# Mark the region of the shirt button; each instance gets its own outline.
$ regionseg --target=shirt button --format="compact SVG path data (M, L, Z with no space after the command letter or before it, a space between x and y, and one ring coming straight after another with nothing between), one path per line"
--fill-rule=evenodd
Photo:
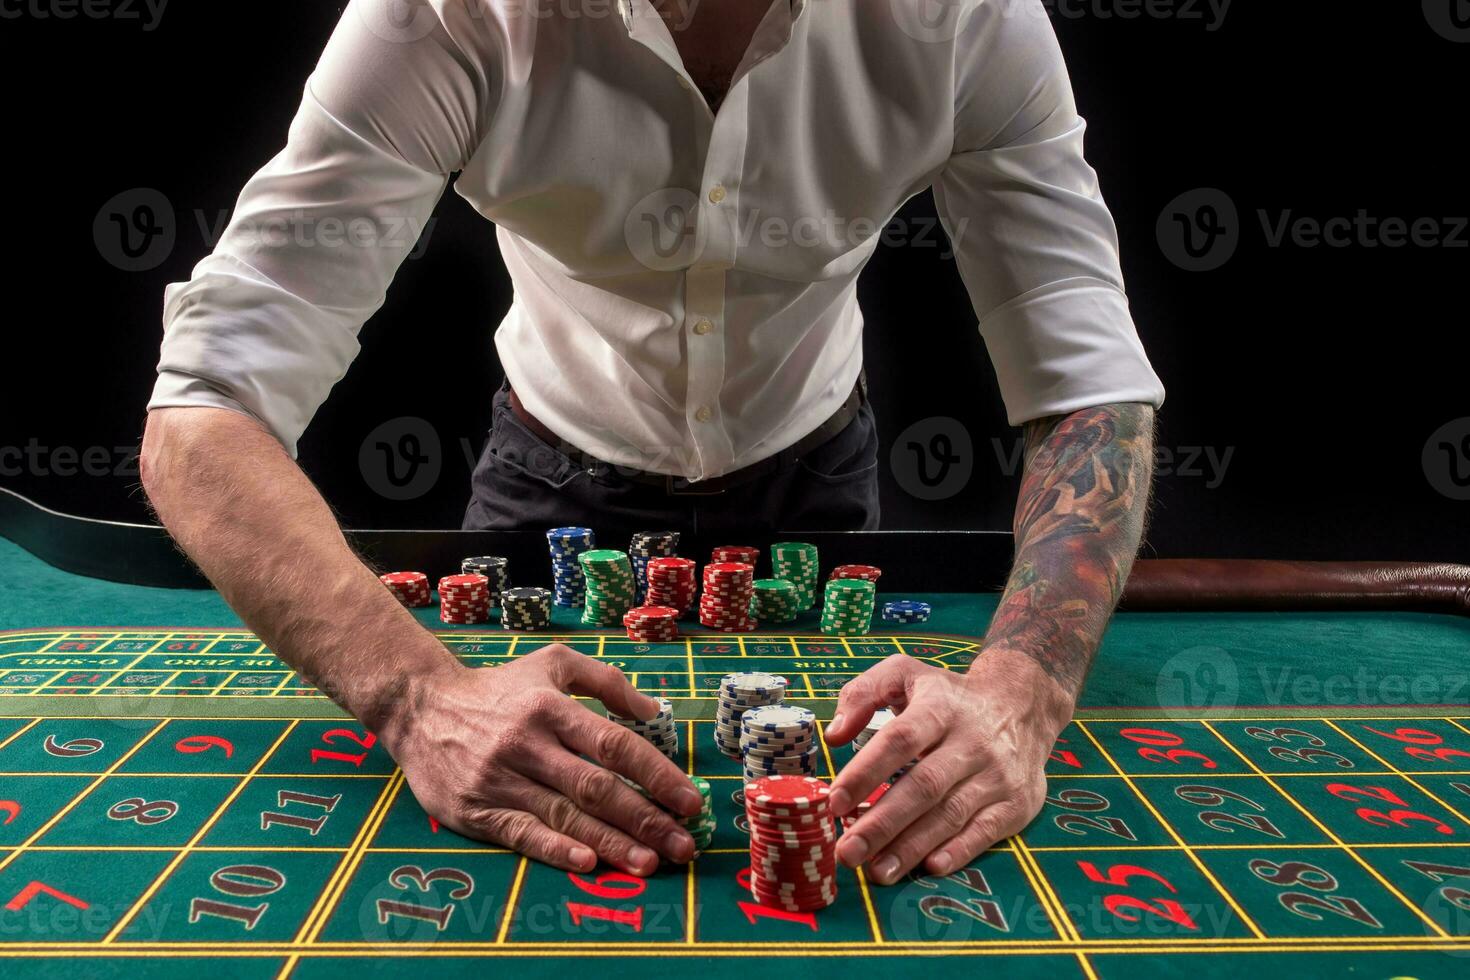
M720 203L726 198L726 191L722 184L716 184L710 190L708 196L709 200L716 205Z
M707 406L702 406L695 411L695 419L702 423L709 422L713 416L713 412L711 408Z
M707 319L701 319L694 325L693 330L696 335L704 336L713 330L713 324Z

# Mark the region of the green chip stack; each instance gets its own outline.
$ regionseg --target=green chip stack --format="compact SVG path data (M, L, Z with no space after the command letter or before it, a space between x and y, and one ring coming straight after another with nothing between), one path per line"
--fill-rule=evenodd
M788 579L774 578L772 579L757 579L754 583L754 593L751 605L751 616L759 621L773 623L786 623L795 619L800 610L800 589Z
M833 579L826 584L821 615L821 631L826 634L841 635L862 635L869 633L876 600L876 587L874 583L858 579Z
M779 542L770 546L774 578L790 580L798 590L798 612L809 609L815 604L817 583L819 579L819 559L817 546L811 544L796 542Z
M681 824L692 837L697 851L707 851L711 846L716 826L712 803L712 786L708 780L699 776L690 776L691 780L701 795L702 805L700 812L681 820ZM652 800L652 794L632 780L624 776L619 776L623 781L646 798Z
M625 552L611 549L594 549L579 554L578 561L587 583L581 623L586 626L621 626L624 615L635 602L635 581L629 557Z

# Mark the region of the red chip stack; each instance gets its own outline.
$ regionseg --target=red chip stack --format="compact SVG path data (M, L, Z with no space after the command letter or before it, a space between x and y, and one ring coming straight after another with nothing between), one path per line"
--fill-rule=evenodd
M840 579L852 579L869 581L876 584L883 573L877 566L850 564L835 567L829 575L829 580Z
M703 577L703 591L699 599L700 623L707 628L729 632L743 632L755 629L758 624L748 615L754 592L754 570L752 565L736 562L722 562L706 565Z
M648 605L630 608L622 619L629 638L644 643L664 643L676 641L679 636L678 623L679 611L672 607Z
M491 600L488 577L477 574L460 574L447 576L440 579L438 585L441 621L446 623L463 624L485 623L489 621Z
M380 580L401 603L408 607L425 607L431 605L432 599L427 576L420 572L391 572L379 576Z
M736 562L746 564L755 568L761 551L757 547L726 545L713 548L711 558L711 563L723 563Z
M647 604L651 606L662 606L676 609L681 617L686 615L693 606L696 594L696 563L691 559L679 557L659 557L649 560L647 568Z
M836 899L835 829L828 802L830 787L821 780L807 776L767 776L746 784L743 792L750 830L751 892L760 904L793 912L810 912L829 907Z

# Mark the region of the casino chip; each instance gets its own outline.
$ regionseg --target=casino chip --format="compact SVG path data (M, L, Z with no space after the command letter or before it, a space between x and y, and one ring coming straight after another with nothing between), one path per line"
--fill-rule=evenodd
M788 623L795 619L799 612L800 594L795 584L785 579L756 579L754 583L754 596L750 612L757 620L772 623Z
M861 802L847 815L842 820L844 830L850 830L862 816L866 814L891 787L891 783L886 782L879 785L867 799Z
M581 621L584 626L621 626L623 616L634 604L635 588L632 569L628 557L624 552L608 549L595 549L579 554L578 560L586 581L586 591Z
M815 775L818 749L815 714L804 708L780 703L746 709L740 719L740 751L746 779L753 780L769 775Z
M577 527L550 528L546 533L551 559L554 589L554 601L557 606L571 608L583 606L585 597L585 579L578 560L579 555L595 547L594 533L591 528Z
M931 604L925 602L910 600L887 601L882 607L882 619L887 622L908 623L923 623L929 620L932 610Z
M703 800L700 812L688 817L676 817L693 839L697 853L708 850L712 843L717 824L713 812L711 784L706 778L692 775L691 780ZM621 777L623 781L662 809L666 809L653 800L652 794L636 783L626 777Z
M836 566L829 575L829 580L834 579L858 579L868 581L876 584L881 576L881 569L875 566L854 564Z
M635 601L639 605L647 602L648 579L648 566L653 559L676 556L681 532L673 531L635 532L631 540L628 553L633 570L636 590Z
M725 675L721 681L716 710L715 741L717 749L728 758L742 761L741 726L742 717L747 710L781 703L788 685L787 678L763 672L742 672Z
M432 604L432 597L427 576L421 572L391 572L379 576L380 580L402 605L409 607L425 607Z
M754 547L733 545L725 545L712 548L710 563L740 563L749 565L754 569L759 558L759 549Z
M659 557L648 560L646 605L669 607L678 610L680 618L686 617L694 605L697 589L695 574L697 564L691 559L678 557Z
M875 602L875 584L868 580L838 578L828 580L825 588L820 627L823 633L835 635L863 635L870 631Z
M723 562L706 565L703 577L704 588L699 600L699 623L710 629L728 632L745 632L755 629L758 623L749 616L754 592L753 567L743 563Z
M462 574L443 577L438 583L441 622L455 624L471 624L488 622L490 617L489 581L485 576L474 574Z
M836 833L828 801L830 787L824 782L808 775L769 775L747 782L743 792L750 831L751 893L760 904L795 912L811 912L830 906L837 898L835 849Z
M678 621L679 611L673 607L655 606L639 606L631 608L624 615L622 621L629 638L642 643L650 644L675 642L679 637Z
M651 743L669 758L674 759L678 753L679 743L672 702L663 698L655 698L659 705L659 712L651 719L641 721L637 719L622 717L609 710L606 715L611 720L633 732Z
M506 590L501 596L501 624L504 629L535 632L548 629L551 623L552 591L538 587L521 587Z
M816 545L797 542L780 542L771 545L770 549L774 578L790 580L798 589L798 611L808 610L814 605L819 574L819 555Z
M855 736L852 742L852 751L857 752L865 746L889 723L897 716L891 708L880 708L875 711L862 731ZM915 759L907 763L891 776L889 782L895 782L914 766L919 760Z
M498 607L500 595L511 587L508 558L496 556L462 558L460 569L462 574L478 574L487 578L491 608Z

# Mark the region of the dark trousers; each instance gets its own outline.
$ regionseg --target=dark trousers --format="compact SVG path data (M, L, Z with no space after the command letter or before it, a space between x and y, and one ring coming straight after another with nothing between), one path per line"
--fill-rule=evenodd
M730 534L732 543L740 543L741 531L756 535L785 531L877 530L879 523L877 430L871 404L865 402L856 418L830 440L798 458L788 451L777 455L774 470L713 495L671 494L665 489L631 481L608 464L571 458L530 431L511 411L507 385L494 398L492 428L472 478L472 495L462 526L470 530L539 530L568 525L593 527L609 540L619 540L636 530L676 529L705 534Z

